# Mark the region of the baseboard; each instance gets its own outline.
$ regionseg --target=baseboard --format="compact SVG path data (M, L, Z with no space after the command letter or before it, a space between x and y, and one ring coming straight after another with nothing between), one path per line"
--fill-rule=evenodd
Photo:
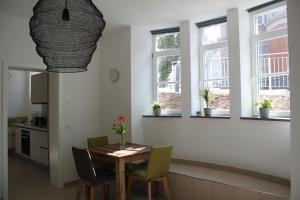
M173 161L171 162L175 163L189 165L193 166L197 166L206 168L210 168L234 173L248 176L264 180L274 183L282 185L289 187L291 186L291 181L287 179L259 172L243 169L234 167L221 165L217 164L210 163L198 161L194 161L181 159L175 159L175 158L171 160Z

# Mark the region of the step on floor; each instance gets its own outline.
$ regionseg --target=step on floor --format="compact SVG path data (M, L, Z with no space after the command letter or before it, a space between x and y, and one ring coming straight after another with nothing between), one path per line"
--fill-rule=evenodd
M290 195L290 188L285 186L264 180L243 175L219 170L181 164L172 163L170 170L169 181L173 200L181 200L185 199L190 200L258 200L288 200Z

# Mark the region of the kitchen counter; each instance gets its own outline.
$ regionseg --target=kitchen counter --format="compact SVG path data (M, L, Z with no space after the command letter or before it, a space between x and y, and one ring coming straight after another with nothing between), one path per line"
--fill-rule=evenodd
M48 128L46 127L40 127L30 124L17 123L13 125L16 127L23 128L24 128L32 130L42 131L44 132L48 132Z

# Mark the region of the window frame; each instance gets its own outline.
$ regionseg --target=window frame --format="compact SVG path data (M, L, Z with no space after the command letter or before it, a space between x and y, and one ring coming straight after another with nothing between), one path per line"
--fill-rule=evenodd
M228 37L226 41L219 42L217 43L207 44L203 44L203 30L208 27L225 23L229 23L227 22L228 21L224 22L217 23L199 28L198 27L199 49L199 71L200 91L203 90L204 82L209 81L211 80L204 80L204 64L205 66L204 59L204 55L205 51L216 49L228 48ZM213 115L216 116L230 116L230 107L232 106L229 106L229 110L227 111L213 110ZM204 108L204 101L200 95L200 109L203 110ZM230 86L230 82L231 78L230 77L228 78L229 82L229 99L231 99ZM230 64L229 66L229 71L230 69ZM227 30L227 34L228 36L228 31ZM226 80L224 79L219 79L222 80ZM228 54L228 58L229 60L229 56Z
M158 81L158 67L157 62L160 57L173 56L180 56L181 58L181 49L180 47L176 49L171 49L163 51L156 51L156 37L161 35L165 35L180 34L180 31L176 31L176 32L169 33L153 34L152 37L152 67L153 71L152 75L153 91L153 101L158 101L158 90L157 88L159 84L163 84L162 83ZM162 110L163 114L170 115L182 114L182 108L180 109L164 109ZM177 83L178 82L171 82L173 81L169 82L165 82L168 83L173 84ZM182 82L182 81L183 80L178 81L182 87ZM182 88L181 86L181 95L182 93Z
M286 2L280 2L254 11L250 13L251 36L250 41L251 39L251 76L252 84L251 82L252 88L252 115L256 117L257 116L259 116L259 111L256 104L259 100L259 86L257 78L258 77L257 72L257 64L258 58L257 43L260 42L275 39L284 37L288 36L288 32L287 28L258 34L255 33L256 29L256 25L255 16L265 12L267 12L273 9L279 8L287 5ZM270 116L273 117L290 117L290 111L285 111L287 112L270 112Z

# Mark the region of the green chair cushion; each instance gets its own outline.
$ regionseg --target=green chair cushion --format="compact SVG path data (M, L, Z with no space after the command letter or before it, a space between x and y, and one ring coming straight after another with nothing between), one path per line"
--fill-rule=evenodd
M129 175L134 176L134 177L142 180L146 180L146 168L138 168L140 169L136 169L130 172Z
M139 165L128 174L132 176L136 178L143 180L149 180L160 176L164 176L168 173L171 160L171 156L173 147L170 144L169 146L153 147L151 150L149 160L146 166L140 165Z

